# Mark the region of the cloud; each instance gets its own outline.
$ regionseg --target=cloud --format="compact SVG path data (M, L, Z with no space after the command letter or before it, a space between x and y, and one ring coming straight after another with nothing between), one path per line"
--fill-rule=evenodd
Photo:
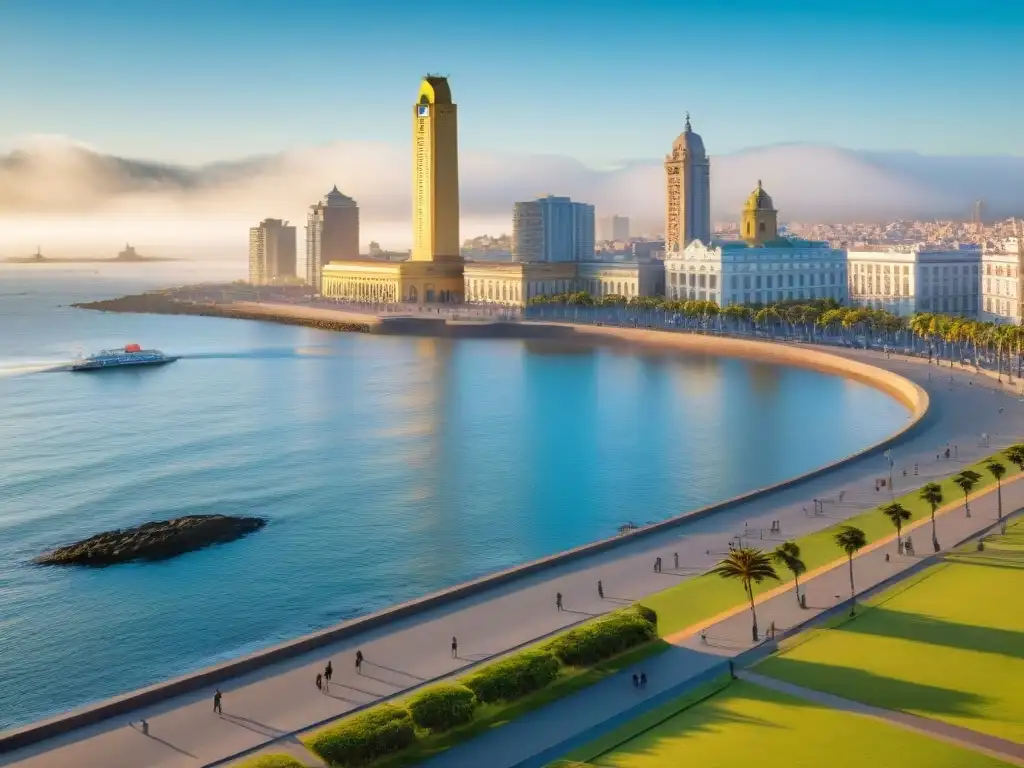
M41 242L107 249L128 239L162 250L180 248L244 253L248 227L265 217L286 218L301 225L308 207L334 185L360 202L363 246L372 238L389 247L408 247L411 164L408 147L374 142L344 142L268 156L190 167L116 157L59 137L36 137L0 159L0 250ZM902 153L861 152L826 146L797 144L759 148L712 158L712 207L715 220L735 220L743 200L760 178L772 195L784 221L842 221L926 217L965 217L974 198L986 198L992 216L1024 212L1024 157L932 157ZM617 213L632 216L639 230L658 232L664 214L661 160L631 162L613 169L594 169L568 157L465 151L460 155L462 236L509 231L512 202L553 192L596 204L599 215Z

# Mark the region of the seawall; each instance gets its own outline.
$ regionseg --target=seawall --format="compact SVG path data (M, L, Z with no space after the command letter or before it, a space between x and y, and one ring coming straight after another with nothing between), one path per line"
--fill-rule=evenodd
M816 349L758 341L607 327L580 327L537 324L546 329L561 328L557 333L598 336L626 342L744 357L812 368L855 378L890 393L910 409L911 417L898 432L871 446L834 463L793 478L614 537L604 539L486 576L221 664L91 705L53 718L0 734L0 752L9 751L112 718L125 716L138 709L205 688L398 620L415 616L545 570L614 549L621 544L721 512L755 497L795 486L865 454L879 452L920 424L928 409L928 395L922 388L894 373ZM336 311L304 307L301 319L341 321ZM308 311L329 312L329 319L304 314ZM272 305L259 305L268 313L280 309ZM275 319L260 314L252 319ZM254 311L249 307L241 307L243 313ZM511 324L525 327L533 324Z

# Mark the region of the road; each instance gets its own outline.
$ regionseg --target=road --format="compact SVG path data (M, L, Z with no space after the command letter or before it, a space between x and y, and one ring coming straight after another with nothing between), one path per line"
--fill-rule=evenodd
M712 566L730 538L746 530L753 537L769 529L771 520L782 521L781 539L821 529L886 499L886 493L875 491L875 479L888 473L884 458L876 455L857 459L804 483L745 502L730 510L522 580L426 614L240 677L224 685L224 717L212 714L211 690L180 697L135 712L132 716L87 728L0 757L0 765L159 768L198 766L265 744L268 740L455 671L559 629L657 591ZM929 392L933 407L921 426L894 447L896 493L957 471L959 467L1016 441L1024 431L1024 409L1015 397L998 390L984 377L866 352L850 351L840 353L880 365L917 382ZM665 682L714 659L708 647L692 648L692 637L651 664L649 696ZM745 616L725 621L708 633L724 653L739 651L750 630ZM791 595L765 609L762 626L774 619L780 628L793 619L784 606L797 610ZM846 591L826 574L809 594L812 603ZM315 674L331 659L337 672L329 694L320 694L314 686ZM484 744L493 736L508 744L532 717L499 729L473 744ZM679 552L683 570L653 573L651 564L657 555L670 564L672 552ZM467 765L460 756L474 747L467 745L442 757L435 765ZM807 515L814 498L832 499L821 516ZM586 711L597 712L602 689L586 692ZM362 675L356 674L352 659L358 647L368 660ZM142 717L149 721L149 736L127 724ZM948 443L955 447L956 459L935 459ZM554 611L554 593L563 593L566 612ZM450 656L451 636L459 638L459 658ZM599 599L594 585L602 579L607 600ZM977 523L986 519L985 502L979 501ZM991 447L981 444L980 433L988 433ZM920 475L912 476L913 463L919 464ZM492 754L485 764L499 768ZM587 712L574 712L570 718L582 718Z

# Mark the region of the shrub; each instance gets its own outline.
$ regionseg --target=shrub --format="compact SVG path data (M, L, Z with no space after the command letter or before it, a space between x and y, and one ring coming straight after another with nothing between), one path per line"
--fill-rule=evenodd
M636 603L624 610L627 612L635 612L651 624L657 629L658 619L657 612L653 609L640 603Z
M238 766L238 768L305 768L304 764L291 756L286 754L269 754L256 757Z
M461 684L445 684L428 689L411 699L406 705L416 726L436 732L448 730L471 721L478 702L473 691Z
M546 686L557 677L560 665L557 660L550 652L539 650L528 650L514 655L506 659L489 665L464 680L464 685L473 691L479 700L486 703L513 700Z
M391 704L382 704L315 733L308 741L308 747L330 764L347 767L364 765L381 756L402 750L416 741L414 725L408 711Z
M652 639L656 636L656 627L635 609L624 609L570 631L554 639L547 647L564 664L578 667L592 665Z

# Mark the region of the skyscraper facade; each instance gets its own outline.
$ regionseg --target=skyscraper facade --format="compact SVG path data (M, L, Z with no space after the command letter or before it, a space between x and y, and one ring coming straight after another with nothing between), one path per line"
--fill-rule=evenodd
M319 287L323 265L333 261L359 260L359 210L356 202L339 191L336 185L321 202L312 206L307 216L305 280L310 285Z
M296 277L296 228L285 221L277 219L266 219L256 227L250 228L249 243L249 282L255 285L265 285Z
M513 260L520 262L577 262L593 260L595 247L595 229L594 206L572 201L568 198L549 195L536 200L516 203L513 212Z
M412 261L461 261L459 231L459 197L457 119L457 105L453 103L450 88L446 78L429 75L421 83L418 100L413 109L413 238Z
M627 241L630 237L630 221L628 216L612 215L601 219L598 229L598 239L608 241Z
M664 164L666 175L666 253L681 252L693 239L709 245L711 239L710 194L710 165L701 137L692 130L689 114L687 114L684 132L678 136L673 144L672 151L666 158Z

